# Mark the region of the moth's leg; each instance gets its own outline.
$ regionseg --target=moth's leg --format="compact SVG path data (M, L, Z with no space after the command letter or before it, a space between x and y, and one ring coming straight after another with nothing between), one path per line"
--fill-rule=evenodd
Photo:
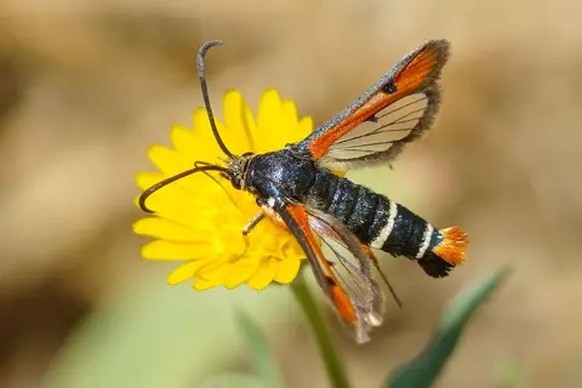
M242 232L243 236L247 236L258 223L263 220L265 216L264 212L261 209L247 224L243 229Z

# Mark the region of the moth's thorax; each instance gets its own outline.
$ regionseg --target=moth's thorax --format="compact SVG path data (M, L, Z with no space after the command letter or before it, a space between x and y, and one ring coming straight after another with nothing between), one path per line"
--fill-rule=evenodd
M245 178L245 188L264 198L275 198L282 197L300 200L309 189L313 183L317 168L312 160L302 157L292 150L287 148L280 151L269 153L256 155L248 162Z

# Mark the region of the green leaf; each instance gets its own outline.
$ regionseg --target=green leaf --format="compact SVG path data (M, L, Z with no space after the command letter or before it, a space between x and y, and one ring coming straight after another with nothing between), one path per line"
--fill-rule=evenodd
M426 349L410 362L396 369L387 380L385 386L392 388L419 388L431 386L442 371L448 359L452 353L467 323L475 312L501 284L508 274L508 269L502 268L484 280L473 285L454 300L451 306L447 308Z
M256 374L264 387L272 387L274 388L282 386L278 367L275 362L274 358L271 354L266 340L259 328L249 316L244 313L239 312L237 317L238 325L244 336L247 347L250 352L252 365Z

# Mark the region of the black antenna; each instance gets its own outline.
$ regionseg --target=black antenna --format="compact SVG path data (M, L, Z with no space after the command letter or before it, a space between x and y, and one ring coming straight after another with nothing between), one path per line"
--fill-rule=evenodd
M144 191L140 196L138 202L141 209L146 212L150 213L154 213L154 211L147 207L145 203L148 197L155 192L171 183L200 171L207 171L211 170L216 171L220 171L224 172L228 171L226 168L214 165L203 165L205 166L200 166L187 170L165 179L155 184Z
M230 158L234 157L235 155L231 153L224 143L219 134L210 103L206 79L204 58L207 51L212 47L223 44L223 42L219 40L211 40L204 43L200 48L197 54L196 63L198 75L200 82L201 90L205 106L214 136L221 150Z

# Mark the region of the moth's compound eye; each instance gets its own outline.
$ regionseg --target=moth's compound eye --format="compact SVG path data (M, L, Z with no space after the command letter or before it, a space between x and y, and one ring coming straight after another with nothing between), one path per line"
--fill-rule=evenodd
M241 184L240 180L235 178L236 179L232 179L231 182L232 185L235 189L240 190L241 188Z

